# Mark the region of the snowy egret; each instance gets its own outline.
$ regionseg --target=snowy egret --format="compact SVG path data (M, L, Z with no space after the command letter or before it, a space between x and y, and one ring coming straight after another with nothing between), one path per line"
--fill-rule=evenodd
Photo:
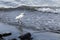
M19 24L19 27L18 28L22 35L23 32L22 23L21 19L24 15L24 13L22 13L15 18Z

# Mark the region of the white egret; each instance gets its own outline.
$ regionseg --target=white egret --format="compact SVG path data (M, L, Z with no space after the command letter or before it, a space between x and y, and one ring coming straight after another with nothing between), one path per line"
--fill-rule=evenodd
M23 31L22 24L21 18L24 16L24 13L20 13L20 15L19 15L15 18L19 24L19 27L18 28L22 35Z

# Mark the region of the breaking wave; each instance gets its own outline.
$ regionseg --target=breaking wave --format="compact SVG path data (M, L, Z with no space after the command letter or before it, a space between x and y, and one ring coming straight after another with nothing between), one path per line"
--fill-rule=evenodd
M60 13L60 7L50 6L45 6L33 5L34 6L28 5L19 5L21 6L11 7L0 7L0 9L21 9L30 10L43 12L46 13L44 12L51 13L57 13L55 14Z
M56 13L60 13L60 10L59 3L56 3L56 1L50 0L45 0L47 1L43 0L0 0L0 9L11 9L18 8L22 8L31 10L43 12L51 12ZM58 2L59 2L59 1L58 0ZM51 4L52 4L52 5L51 6Z

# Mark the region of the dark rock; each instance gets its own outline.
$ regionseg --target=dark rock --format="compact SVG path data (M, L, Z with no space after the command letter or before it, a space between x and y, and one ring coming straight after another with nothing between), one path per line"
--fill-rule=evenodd
M6 33L2 34L2 37L4 37L12 35L12 33Z
M0 34L0 38L2 38L2 34Z
M54 13L57 14L59 13Z
M32 40L31 35L30 33L27 33L18 37L22 40Z
M14 39L11 40L18 40L14 38Z
M4 40L3 36L4 37L9 36L13 33L2 33L4 34L0 34L0 40Z

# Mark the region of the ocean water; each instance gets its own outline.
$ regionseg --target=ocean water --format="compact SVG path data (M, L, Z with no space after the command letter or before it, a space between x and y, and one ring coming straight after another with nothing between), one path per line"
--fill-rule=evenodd
M10 38L8 37L7 36L8 39L7 40L11 38L15 38L15 36L20 35L19 32L21 31L20 27L22 26L23 32L28 32L32 33L32 35L34 39L35 40L41 40L39 39L44 40L60 40L59 36L60 38L60 34L55 34L57 33L55 32L60 33L59 29L60 31L60 5L59 7L60 3L60 0L0 0L0 28L2 28L0 31L0 32L4 31L3 32L7 31L11 31L13 34ZM11 29L13 30L10 30Z
M29 5L33 6L33 5L46 6L59 6L60 2L59 4L60 1L58 0L0 0L0 7L6 7L6 8L19 6L24 5Z
M30 9L31 8L38 11L41 11L46 12L44 11L49 12L60 12L60 5L59 7L60 3L59 4L60 1L58 0L0 0L0 9L9 8L15 8L22 7Z

